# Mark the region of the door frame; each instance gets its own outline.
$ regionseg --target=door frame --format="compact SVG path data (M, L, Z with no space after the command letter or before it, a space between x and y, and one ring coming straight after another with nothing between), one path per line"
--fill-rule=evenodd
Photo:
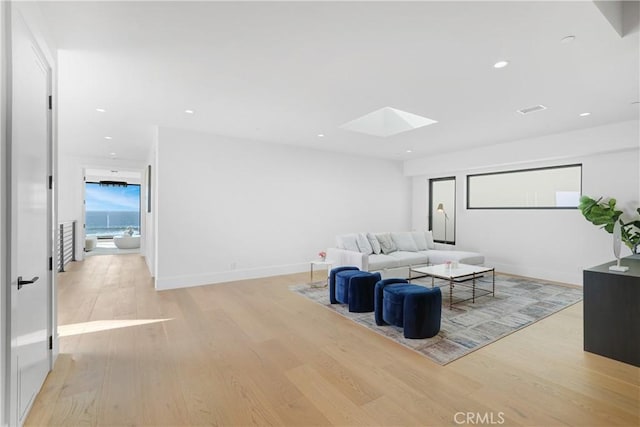
M0 83L0 160L0 210L0 235L7 236L9 228L8 223L7 183L9 162L7 155L8 136L10 135L10 108L11 98L9 89L11 80L9 59L10 55L9 41L10 33L10 11L8 2L0 1L0 74L1 78ZM8 285L9 281L7 253L8 247L6 238L1 238L0 243L0 326L0 375L0 425L7 425L9 403L8 396L9 390L7 378L7 361L9 356L8 349L8 339L10 335L9 322Z
M17 206L13 203L14 195L12 164L12 88L13 80L11 55L13 31L12 21L14 16L23 21L33 44L35 53L46 68L47 92L54 100L55 59L49 59L31 26L29 20L16 5L9 2L1 2L5 4L3 25L6 29L4 35L6 44L3 61L6 65L6 107L5 150L5 161L3 165L5 182L1 189L4 193L2 210L5 215L3 224L6 238L6 245L3 259L6 263L2 276L5 292L2 308L6 327L2 331L2 352L5 358L3 364L5 385L2 403L4 409L0 418L1 424L19 425L21 420L18 409L17 368L13 363L15 359L14 316L14 306L17 296L17 260L11 255L16 253L17 231L13 221L17 213ZM53 345L48 354L49 372L53 367L57 353L57 312L55 304L56 297L55 270L57 255L55 248L57 229L54 225L57 220L56 196L55 185L57 172L55 168L57 159L55 137L56 127L55 102L52 102L47 114L47 173L51 184L47 192L47 254L51 259L51 268L46 274L47 298L47 334L51 339Z

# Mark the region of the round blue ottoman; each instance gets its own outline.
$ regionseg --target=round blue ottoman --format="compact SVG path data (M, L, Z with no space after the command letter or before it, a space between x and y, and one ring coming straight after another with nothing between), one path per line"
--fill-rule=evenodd
M359 275L364 273L369 274L360 270L348 270L336 273L336 286L335 297L339 302L344 304L348 303L349 295L349 283L352 277Z
M336 298L336 275L343 271L347 271L351 270L356 271L360 271L358 267L352 266L339 266L331 269L329 276L329 282L330 304L336 304L339 302Z
M402 327L405 338L419 339L433 337L439 332L441 324L441 308L442 300L440 288L431 288L403 283L397 283L382 287L382 304L376 305L376 320L378 324L385 323Z
M348 304L350 312L370 312L374 311L374 292L376 283L381 279L380 273L373 273L355 270L347 270L338 272L335 276L335 299L344 304Z

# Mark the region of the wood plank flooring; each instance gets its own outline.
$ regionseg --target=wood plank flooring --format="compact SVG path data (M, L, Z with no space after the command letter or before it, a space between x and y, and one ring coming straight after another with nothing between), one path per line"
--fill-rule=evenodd
M141 255L106 255L71 264L67 272L59 275L59 307L60 355L32 409L25 425L183 426L192 425L244 426L255 425L322 426L326 425L443 426L474 420L476 425L503 422L508 426L640 426L640 369L582 351L582 304L577 304L443 367L287 290L288 285L303 283L309 278L307 273L168 291L156 292Z

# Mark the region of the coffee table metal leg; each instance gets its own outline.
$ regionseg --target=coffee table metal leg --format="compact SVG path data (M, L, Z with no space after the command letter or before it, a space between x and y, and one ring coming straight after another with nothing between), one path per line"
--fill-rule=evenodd
M492 269L492 276L493 280L492 289L492 294L494 298L495 296L495 269L496 268Z
M472 285L472 303L475 303L475 298L476 280L476 275L474 272L473 276Z
M450 279L450 307L449 307L451 311L452 307L452 297L454 284L453 283L453 279Z

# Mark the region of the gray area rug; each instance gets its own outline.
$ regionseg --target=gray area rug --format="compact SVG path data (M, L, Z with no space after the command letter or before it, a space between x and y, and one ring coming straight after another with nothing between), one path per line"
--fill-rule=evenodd
M441 286L443 298L441 329L437 336L426 339L407 339L403 337L402 329L394 326L376 326L373 313L349 313L346 305L329 303L329 287L313 287L309 284L290 286L290 290L310 299L380 334L420 353L437 363L445 365L480 348L582 300L583 290L529 279L517 278L496 274L495 283L495 296L488 295L477 297L474 304L470 301L456 302L471 297L471 290L461 285L454 285L454 306L449 310L449 288L445 281L436 282L436 286ZM491 276L478 280L478 288L491 289ZM411 283L431 287L431 279L427 282L414 281Z

